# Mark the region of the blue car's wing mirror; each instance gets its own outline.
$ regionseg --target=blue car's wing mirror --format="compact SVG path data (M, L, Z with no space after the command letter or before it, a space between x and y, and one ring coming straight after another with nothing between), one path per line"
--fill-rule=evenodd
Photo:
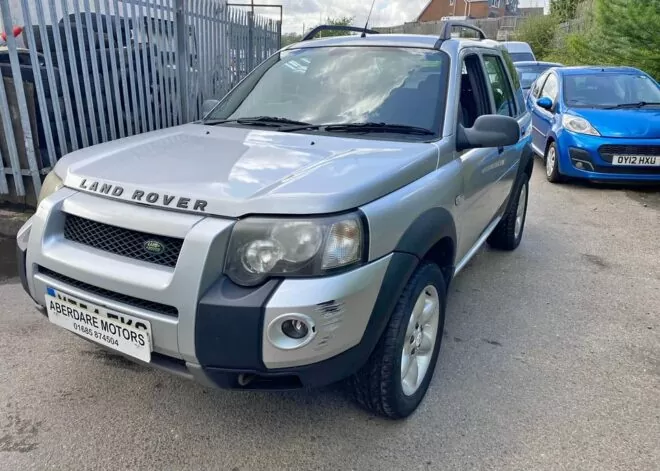
M548 97L540 97L536 102L538 106L547 110L551 110L553 106L553 100Z

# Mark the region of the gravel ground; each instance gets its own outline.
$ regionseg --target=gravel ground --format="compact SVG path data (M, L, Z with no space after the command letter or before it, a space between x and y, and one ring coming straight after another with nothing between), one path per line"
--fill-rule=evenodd
M0 292L5 307L0 313L0 469L93 469L348 470L531 469L658 470L660 461L660 193L567 184L554 186L544 181L541 166L537 164L531 188L530 205L524 242L515 253L500 253L484 249L457 278L451 288L446 329L435 377L419 412L404 422L376 419L354 406L337 386L314 392L286 393L256 393L213 391L164 373L147 369L106 353L52 325L34 310L12 272L13 242L0 242Z

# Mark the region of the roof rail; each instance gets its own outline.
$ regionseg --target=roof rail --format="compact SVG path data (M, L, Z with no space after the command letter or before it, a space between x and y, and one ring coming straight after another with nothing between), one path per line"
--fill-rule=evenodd
M313 39L319 32L324 31L345 31L365 33L372 34L379 34L378 31L366 29L363 27L350 26L338 25L320 25L315 28L308 33L303 37L302 41L307 41Z
M483 40L487 39L485 34L483 30L473 25L464 22L458 21L444 21L443 24L440 35L440 40L443 41L447 40L452 39L451 33L453 29L466 29L474 31L479 35L479 39Z

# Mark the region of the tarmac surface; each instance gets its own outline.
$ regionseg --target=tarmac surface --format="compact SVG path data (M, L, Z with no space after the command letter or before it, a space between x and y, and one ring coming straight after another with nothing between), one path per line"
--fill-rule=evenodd
M551 185L544 180L543 167L537 163L531 186L530 205L523 243L513 254L483 249L457 278L450 290L445 336L431 388L419 410L406 421L395 422L373 417L355 406L338 386L310 392L285 393L214 391L112 355L55 326L34 310L15 276L13 240L0 241L0 365L0 470L50 469L259 470L440 470L463 469L540 470L660 470L660 193L574 184Z

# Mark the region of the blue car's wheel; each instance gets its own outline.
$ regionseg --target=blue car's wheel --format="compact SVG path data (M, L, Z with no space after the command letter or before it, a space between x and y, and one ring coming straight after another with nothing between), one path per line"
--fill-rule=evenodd
M555 142L553 142L547 147L544 159L546 168L546 177L549 182L554 183L560 182L563 179L559 171L558 156L557 148Z

